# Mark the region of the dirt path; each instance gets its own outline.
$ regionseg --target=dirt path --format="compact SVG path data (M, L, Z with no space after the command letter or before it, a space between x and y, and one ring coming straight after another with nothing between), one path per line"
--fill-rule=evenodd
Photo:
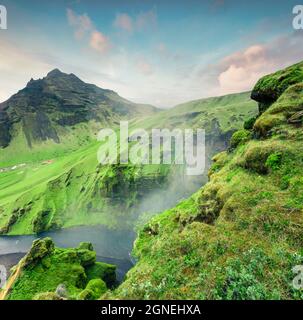
M20 274L22 270L22 265L23 264L19 263L16 270L12 276L10 277L8 281L5 285L5 290L4 288L1 292L0 290L0 300L5 300L11 288L15 281L18 277Z

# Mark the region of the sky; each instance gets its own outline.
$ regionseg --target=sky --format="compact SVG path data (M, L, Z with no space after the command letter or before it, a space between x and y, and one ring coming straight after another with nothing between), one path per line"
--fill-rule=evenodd
M123 97L138 103L147 103L163 108L168 108L190 100L251 90L256 81L264 75L303 60L303 30L294 30L292 23L294 16L293 7L298 4L298 0L257 0L253 1L223 0L98 0L55 0L51 1L25 0L0 0L0 4L7 8L7 30L0 30L0 101L4 101L24 87L31 78L37 79L45 76L51 69L58 68L65 73L73 73L85 81L117 92Z

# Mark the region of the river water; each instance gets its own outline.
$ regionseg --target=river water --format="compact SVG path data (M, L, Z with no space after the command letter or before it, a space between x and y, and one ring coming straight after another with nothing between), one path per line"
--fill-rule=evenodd
M118 281L122 281L128 270L133 266L135 261L131 256L132 247L136 236L134 231L128 230L124 230L110 229L104 226L83 226L71 228L62 229L45 232L35 235L9 236L0 236L0 263L8 268L16 264L20 259L31 247L33 241L38 238L51 237L57 247L65 248L78 246L80 242L91 242L97 254L97 261L115 264L117 267L117 277ZM158 213L172 207L182 199L187 197L197 190L205 181L206 177L195 177L185 176L181 171L181 174L175 174L170 180L165 189L161 188L152 191L138 203L137 213L139 217L146 212Z

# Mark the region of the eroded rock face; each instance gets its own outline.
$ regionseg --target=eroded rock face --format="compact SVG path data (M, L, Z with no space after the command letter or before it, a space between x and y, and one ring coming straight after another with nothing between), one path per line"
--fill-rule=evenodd
M37 262L41 261L44 257L50 254L54 251L54 244L51 238L45 238L43 239L38 239L34 241L32 246L30 250L27 254L24 259L24 267L33 267L35 266Z
M11 130L11 123L7 114L5 111L1 111L1 108L0 111L0 129L1 127L0 134L0 147L6 147L8 146L11 139L10 128Z

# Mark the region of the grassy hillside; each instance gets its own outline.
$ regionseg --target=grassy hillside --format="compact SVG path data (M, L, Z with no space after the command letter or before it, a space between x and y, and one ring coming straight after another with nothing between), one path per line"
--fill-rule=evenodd
M137 199L141 197L151 189L160 185L167 174L167 166L136 167L132 166L103 166L98 164L97 159L98 144L94 144L70 155L54 159L50 162L34 163L1 173L0 223L1 233L16 234L26 234L35 233L54 228L69 227L77 225L87 225L102 224L110 227L123 228L130 227L132 222L135 217L133 208ZM123 220L127 211L127 221Z
M132 166L100 166L97 161L97 151L100 145L96 142L85 141L87 124L78 124L77 129L69 137L70 144L65 141L56 144L49 139L36 145L32 145L31 149L25 148L26 140L14 138L9 147L1 150L2 158L17 164L8 166L0 172L0 233L5 234L26 234L35 233L54 228L69 227L79 225L87 225L102 224L113 228L132 227L136 218L137 206L142 198L153 190L161 191L173 173L168 166L162 165ZM145 119L131 121L131 130L142 126L147 129L163 127L167 125L175 127L175 119L176 115L184 116L183 127L186 119L189 118L188 127L207 126L207 154L210 158L214 153L225 148L228 140L234 130L239 129L239 122L256 114L257 108L256 103L249 101L249 93L213 98L189 103L187 107L179 106L171 110L158 112ZM152 207L152 201L159 201L152 198L151 203L146 205ZM76 148L77 143L84 145ZM174 188L171 192L176 193ZM73 132L72 128L68 129Z
M294 266L303 264L302 240L303 220L303 168L302 126L303 122L303 62L287 69L260 79L251 95L260 103L260 113L258 119L245 124L246 129L242 129L232 136L230 149L215 156L213 165L209 173L210 181L193 196L176 207L153 218L140 232L135 244L134 252L140 260L127 275L127 279L113 294L105 294L105 298L133 299L303 299L302 291L293 288L292 284L295 274L291 271Z
M155 128L159 127L170 128L202 128L209 132L216 127L223 134L240 128L245 120L256 115L256 103L250 99L250 92L246 92L244 93L234 94L218 97L203 99L192 101L179 105L171 109L166 110L143 119L140 119L134 122L134 126L145 128Z

